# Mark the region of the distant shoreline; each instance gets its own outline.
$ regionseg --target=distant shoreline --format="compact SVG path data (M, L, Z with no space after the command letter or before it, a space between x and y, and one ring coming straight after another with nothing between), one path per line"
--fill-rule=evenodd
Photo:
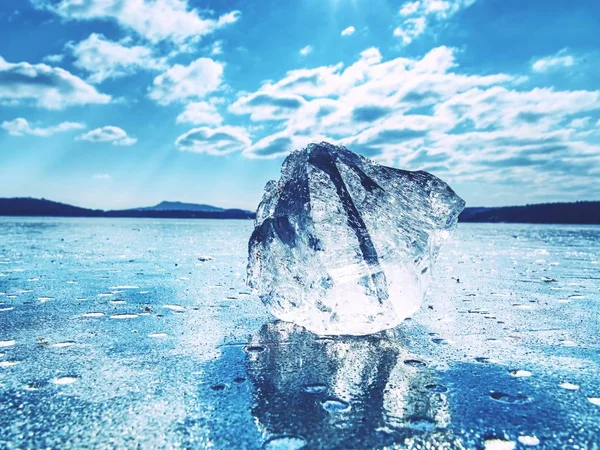
M161 208L164 202L154 207L147 207L123 210L112 210L106 211L83 208L43 199L23 198L0 198L0 216L45 217L85 217L108 218L166 218L189 219L251 219L255 218L255 213L239 209L224 209L206 205L197 205L189 204L189 208L196 208L196 210L166 210Z
M256 213L239 209L224 209L207 205L183 204L198 210L175 210L161 209L167 201L153 207L108 211L88 209L42 199L22 198L0 198L0 216L9 217L54 217L137 218L194 219L239 219L246 220L255 219ZM584 201L586 202L537 204L520 206L494 207L468 207L459 215L459 222L466 223L501 223L595 225L600 225L600 201ZM200 210L205 207L209 210Z

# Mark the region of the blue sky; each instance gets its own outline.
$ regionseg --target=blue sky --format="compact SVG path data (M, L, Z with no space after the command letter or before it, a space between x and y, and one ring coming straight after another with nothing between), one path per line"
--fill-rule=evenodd
M449 182L471 206L600 199L600 3L595 0L427 0L405 1L371 0L210 0L1 0L0 5L0 196L34 196L96 208L123 208L176 200L255 209L267 180L278 177L282 159L292 150L322 139L345 146L385 164L411 170L426 170Z

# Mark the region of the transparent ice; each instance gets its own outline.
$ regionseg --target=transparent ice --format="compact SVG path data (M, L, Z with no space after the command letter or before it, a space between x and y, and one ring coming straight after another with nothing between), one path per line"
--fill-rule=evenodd
M430 279L432 266L441 244L449 237L465 204L445 182L423 171L411 172L382 166L345 148L322 142L292 153L284 160L280 180L268 182L261 204L258 208L255 226L249 245L248 284L257 291L263 301L275 316L282 320L296 323L318 334L338 334L363 335L394 327L419 309Z

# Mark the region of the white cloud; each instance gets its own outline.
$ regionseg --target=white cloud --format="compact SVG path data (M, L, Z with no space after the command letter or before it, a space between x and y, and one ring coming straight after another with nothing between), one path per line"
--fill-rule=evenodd
M95 88L78 77L63 69L42 64L30 64L25 62L15 63L9 63L0 57L0 104L13 105L30 104L48 109L62 109L69 106L92 104L105 104L111 102L111 96L100 93Z
M217 40L212 43L211 48L211 55L215 56L223 53L223 41L221 40Z
M217 18L202 16L198 10L191 8L187 0L61 0L57 2L49 0L35 0L33 4L40 8L47 9L69 20L109 20L115 22L124 28L135 32L154 43L168 40L176 44L181 44L187 41L195 42L203 36L212 33L218 29L236 22L240 16L240 11L231 11Z
M136 143L137 139L129 136L123 129L115 126L105 126L90 131L79 136L78 139L95 143L105 143L109 142L116 146L130 146Z
M64 54L50 54L52 55L48 55L43 58L43 62L45 62L51 64L56 64L61 62L64 58Z
M195 128L178 137L175 143L176 147L182 151L187 151L212 155L222 155L243 150L251 145L251 141L246 130L241 127L227 126L213 128L205 127Z
M85 128L85 124L76 122L64 122L54 126L42 127L31 126L31 125L25 118L18 118L11 121L5 121L1 124L1 128L7 131L11 136L22 136L29 135L41 137L48 137L55 134L75 130L79 130Z
M313 51L313 47L310 45L308 45L300 49L300 54L304 56L306 56L312 52Z
M149 90L149 96L160 104L165 105L177 101L182 101L188 99L202 99L208 94L217 90L221 85L223 73L223 65L209 58L202 57L194 61L187 66L176 64L160 75L155 78L153 84Z
M150 48L138 45L129 46L123 43L110 41L100 34L93 33L86 39L75 44L71 43L68 47L75 58L74 66L91 73L87 80L92 83L100 83L108 79L112 79L131 75L140 70L160 70L166 67L165 58L156 58Z
M554 55L544 57L536 60L532 62L532 69L534 72L543 73L573 66L577 63L577 59L573 56L568 53L567 49L563 49Z
M96 174L92 176L94 180L104 181L108 181L112 179L112 176L109 174Z
M400 15L404 16L408 16L416 13L419 9L420 5L420 1L415 1L413 2L408 2L404 4L400 10Z
M420 36L425 32L430 23L440 22L449 19L461 10L472 5L477 0L418 0L404 3L399 12L401 19L400 25L394 29L394 36L401 38L403 45L407 45Z
M297 95L273 94L262 92L258 92L250 95L242 96L230 106L229 110L236 114L250 114L252 120L256 121L265 120L283 120L293 116L299 108L301 108L306 102L303 97Z
M355 31L355 27L354 26L350 26L346 28L341 32L341 36L348 36L352 35Z
M585 117L581 118L574 119L567 125L571 128L583 128L588 127L591 121L591 117Z
M600 100L600 91L561 91L549 88L525 89L521 77L498 73L483 76L458 70L454 49L439 46L420 58L398 58L385 60L377 48L366 49L352 65L345 66L341 64L289 71L282 79L264 82L257 91L241 94L228 110L234 114L245 115L253 122L266 124L264 129L256 129L256 142L243 150L243 155L250 158L270 158L282 156L311 142L323 140L341 144L387 164L409 169L428 169L449 179L486 185L518 183L531 189L541 186L574 186L572 179L574 170L589 182L600 173L600 147L594 137L592 123L580 117L597 110Z
M179 123L190 123L196 125L219 125L223 122L223 118L219 113L215 105L204 101L194 102L187 104L183 112L177 117L176 122Z
M402 26L397 27L394 31L393 35L402 39L403 44L407 45L411 43L414 39L421 35L425 31L426 25L426 18L424 17L408 18L403 22Z

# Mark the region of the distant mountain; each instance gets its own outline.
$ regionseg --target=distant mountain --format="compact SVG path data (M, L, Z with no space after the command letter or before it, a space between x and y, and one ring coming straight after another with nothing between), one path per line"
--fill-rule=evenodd
M0 198L0 216L50 216L73 217L99 217L105 213L100 210L93 210L69 205L44 199L24 198Z
M521 206L497 207L476 207L466 208L459 217L459 222L501 222L524 223L575 224L600 224L600 201L593 202L557 203L538 204Z
M214 212L225 211L225 209L209 205L203 204L198 204L178 202L168 201L164 201L151 207L136 208L136 210L143 211L195 211Z
M43 199L23 198L0 198L0 216L46 216L69 217L107 217L154 218L201 218L224 219L252 219L256 216L253 212L237 209L226 209L205 205L187 204L176 202L163 202L155 207L107 211L82 208ZM191 210L185 209L186 205L190 205ZM174 206L180 209L169 209Z

